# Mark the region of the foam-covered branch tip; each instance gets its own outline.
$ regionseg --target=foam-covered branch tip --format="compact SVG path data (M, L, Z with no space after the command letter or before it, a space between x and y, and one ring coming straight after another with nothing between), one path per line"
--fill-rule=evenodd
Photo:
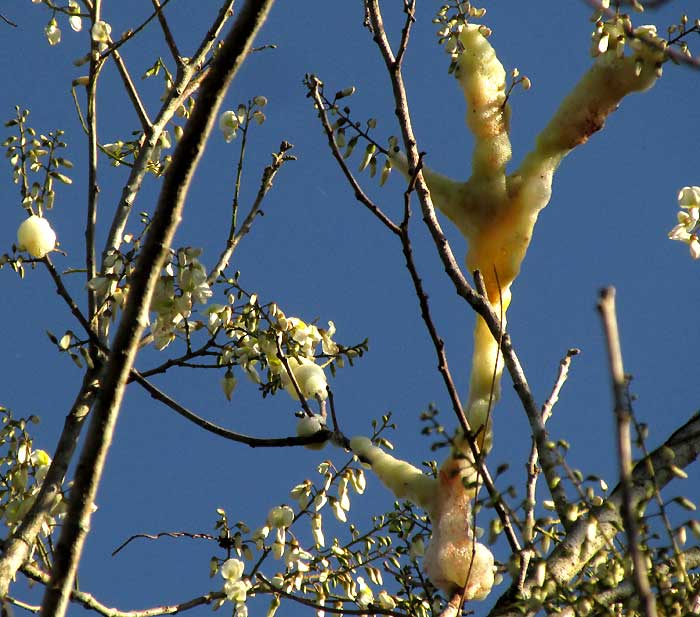
M370 438L358 436L350 439L350 448L361 460L370 464L373 470L385 486L399 499L407 499L429 511L434 498L437 482L434 478L427 476L419 469L407 462L394 457L372 444Z

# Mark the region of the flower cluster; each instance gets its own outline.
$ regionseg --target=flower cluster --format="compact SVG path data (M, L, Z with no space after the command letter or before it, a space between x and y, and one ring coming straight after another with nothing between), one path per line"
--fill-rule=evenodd
M110 24L101 20L97 20L93 25L91 29L91 37L99 46L101 52L105 49L110 39L111 29ZM68 23L73 31L78 32L82 30L82 22L80 5L77 0L68 0L68 5L59 11L68 15ZM50 46L55 46L61 42L62 33L55 16L52 17L43 31ZM37 4L42 3L42 0L32 0L32 3ZM47 3L54 10L54 15L57 7Z
M667 46L667 41L658 35L655 25L643 25L633 29L629 17L625 15L617 15L609 20L599 19L592 34L591 55L609 60L622 58L625 54L625 47L627 43L637 62L637 73L641 73L641 62L646 61L655 63L660 71L660 66L664 59L664 52Z
M245 131L249 122L253 120L259 125L263 124L266 118L262 110L267 104L267 99L263 96L256 96L246 105L240 104L236 111L230 110L224 111L219 118L219 127L223 134L224 138L227 143L232 141L236 136L239 129Z
M46 451L39 449L34 449L32 439L28 431L29 425L38 422L38 418L34 416L24 419L15 419L10 410L0 406L0 443L3 447L0 453L0 479L3 489L0 499L0 520L10 530L14 530L22 521L34 504L51 465L52 459ZM41 522L41 534L48 538L56 526L56 518L63 516L66 510L66 504L63 491L59 490L55 495L49 510ZM37 543L43 542L37 538Z
M686 243L689 247L690 254L693 259L700 259L700 245L698 225L700 218L700 186L686 186L679 191L678 198L679 205L681 209L677 215L678 224L669 232L668 237L673 240L677 240Z
M197 260L202 250L188 247L177 250L175 264L177 271L177 276L174 272L173 263L168 264L156 285L150 309L157 314L151 328L154 346L158 349L163 349L175 339L178 331L186 328L185 324L195 304L205 304L213 293L207 281L207 273L204 266Z
M248 591L252 586L248 578L243 578L245 565L241 560L233 558L225 561L221 567L221 574L225 581L223 590L228 600L235 604L235 617L247 617L248 611L245 603L247 598Z
M222 327L230 339L230 343L222 346L218 361L221 366L239 365L253 382L260 384L264 393L273 392L280 387L287 391L293 399L299 400L299 393L306 399L326 400L327 396L327 380L323 367L317 363L315 355L317 347L321 344L322 354L342 366L341 349L333 340L335 325L330 321L326 330L295 317L287 317L275 304L260 306L256 295L252 295L244 306L237 311L233 310L232 303L211 305L206 311L210 332ZM227 374L222 383L225 394L229 395L235 385L233 374Z

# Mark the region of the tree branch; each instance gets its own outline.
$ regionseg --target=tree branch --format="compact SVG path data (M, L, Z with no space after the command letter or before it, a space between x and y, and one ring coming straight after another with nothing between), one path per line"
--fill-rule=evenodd
M615 290L611 287L601 290L598 307L604 330L610 367L617 431L617 439L620 473L620 484L622 497L621 512L628 541L628 549L633 565L633 583L641 601L643 613L646 617L656 617L656 604L650 588L645 557L642 553L639 543L639 528L635 512L631 503L631 480L632 458L630 432L631 412L628 401L627 382L625 375L615 307Z
M272 154L273 162L263 170L260 186L255 199L246 217L237 232L235 228L235 221L232 221L228 240L225 248L207 279L208 283L212 285L227 266L233 253L244 236L250 231L253 221L259 213L263 200L272 187L274 178L281 167L287 160L296 160L293 156L284 154L293 146L286 142L282 142L278 153Z
M178 224L191 180L215 121L215 117L228 86L242 64L272 5L273 0L248 0L243 6L231 31L226 37L202 84L199 100L176 148L171 165L166 175L150 228L137 262L128 299L107 361L101 373L101 387L93 410L87 437L76 472L67 515L56 549L56 554L50 582L42 603L42 616L47 617L64 617L89 525L92 508L121 404L126 383L138 349L140 337L147 321L148 310L155 286Z
M74 453L82 426L96 397L98 385L95 371L86 371L80 390L68 415L54 452L51 464L34 503L17 528L3 544L0 562L0 598L6 597L11 583L15 578L16 572L30 556L47 515L54 504L56 496L60 493L63 482Z
M175 112L191 93L192 88L196 86L200 69L226 22L232 13L234 0L226 0L199 48L190 61L183 69L181 76L173 86L172 93L161 109L150 130L145 136L145 140L139 151L121 195L102 255L103 262L102 273L105 274L104 260L111 250L118 250L133 205L146 173L150 158L162 132L170 121Z
M106 617L156 617L162 615L168 615L180 613L202 605L208 605L224 597L223 592L212 592L177 604L160 606L141 610L122 610L106 606L89 593L77 590L72 590L70 596L71 601L81 605L87 609L92 610ZM22 567L22 571L28 578L48 586L50 582L50 575L29 563Z
M608 544L623 527L623 520L620 512L623 500L622 487L618 484L602 505L591 510L590 517L581 517L572 525L565 538L560 542L546 561L547 574L557 585L566 586L598 552L604 545ZM631 475L630 505L634 510L647 500L654 484L659 490L677 477L674 467L684 468L696 461L700 453L700 413L696 413L691 419L673 433L665 443L635 465ZM498 601L490 613L490 617L522 617L522 606L512 587ZM526 594L538 583L532 575L525 582L523 588ZM589 522L597 521L597 532L594 538L589 538Z

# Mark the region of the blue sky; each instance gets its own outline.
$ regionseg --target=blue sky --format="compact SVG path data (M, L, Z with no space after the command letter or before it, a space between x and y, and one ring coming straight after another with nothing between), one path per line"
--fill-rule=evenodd
M684 246L665 237L675 222L677 189L699 183L696 136L700 122L697 72L668 64L652 91L627 98L600 133L566 159L555 177L552 200L541 215L509 310L509 330L539 404L553 383L559 361L569 347L581 348L549 427L553 437L571 441L570 465L615 482L616 468L611 396L596 300L600 286L615 285L626 370L632 374L637 418L651 427L649 446L656 446L697 409L695 315L700 299L696 268ZM251 56L228 93L227 109L260 94L268 98L265 124L252 130L242 198L245 205L256 194L260 172L283 139L293 144L298 159L281 170L253 229L234 256L243 286L279 303L288 315L336 322L337 340L350 345L369 336L370 351L355 367L342 370L332 384L343 430L349 435L369 433L371 420L390 410L399 426L393 438L397 455L417 463L432 457L429 440L420 436L419 413L435 402L447 427L455 425L397 242L357 203L334 162L301 81L306 73L316 73L330 92L354 85L358 90L349 102L357 119L376 117L381 138L397 133L388 81L379 55L362 23L361 3L307 1L278 3L256 43L279 46ZM256 527L271 507L287 500L287 490L314 472L322 456L342 463L346 454L328 447L321 455L303 450L255 451L202 432L132 387L124 403L81 568L80 585L107 603L126 609L184 600L221 586L208 578L208 558L221 552L204 541L167 539L137 542L113 559L111 551L133 533L166 531L211 532L217 506ZM88 33L75 34L61 15L62 43L50 48L42 33L51 13L43 7L16 2L2 9L19 27L2 27L0 111L9 120L15 104L31 109L30 124L42 132L64 128L74 166L72 187L61 187L51 219L67 257L55 256L59 270L80 265L86 185L86 149L70 94L70 81L86 72L71 62L84 53ZM517 67L533 81L530 92L516 91L512 99L513 169L529 150L536 135L592 61L588 52L592 26L585 2L560 3L488 3L485 22L493 31L491 41L507 70ZM51 452L82 375L68 359L57 353L43 332L78 328L39 267L21 281L7 269L0 272L3 404L19 415L41 415L34 444ZM430 22L438 3L421 4L404 67L416 135L429 167L465 180L470 168L471 138L464 125L464 102ZM257 436L284 436L294 433L294 404L285 394L263 401L251 383L242 381L229 404L218 386L220 375L182 370L156 382L172 396L214 422ZM205 247L202 261L211 267L225 238L238 145L214 133L195 179L175 244ZM445 277L432 244L416 218L416 254L458 387L466 395L473 317ZM512 469L506 480L522 494L524 457L530 443L526 418L505 376L503 398L496 411L492 466L507 461ZM112 142L139 128L112 66L106 66L98 101L101 142ZM165 50L155 24L122 51L154 116L163 82L137 79ZM167 13L183 54L193 49L217 9L217 2L172 1ZM9 251L23 214L8 164L0 174L4 224L0 226L1 251ZM104 165L100 173L100 247L128 171ZM118 34L150 13L150 2L104 2L103 16ZM383 189L363 174L369 193L395 218L401 214L403 183L395 173ZM369 493L356 501L359 510L389 509L393 497L372 478ZM692 10L693 2L677 2L634 23L674 24L682 7ZM160 184L149 178L135 205L137 211L153 209ZM465 253L464 240L445 222L456 255ZM697 502L700 494L692 479L676 489ZM136 363L144 368L161 357L149 352ZM385 2L388 23L396 41L397 23ZM79 298L83 279L73 277L70 288ZM474 609L479 613L491 606L488 600ZM206 606L188 614L208 615Z

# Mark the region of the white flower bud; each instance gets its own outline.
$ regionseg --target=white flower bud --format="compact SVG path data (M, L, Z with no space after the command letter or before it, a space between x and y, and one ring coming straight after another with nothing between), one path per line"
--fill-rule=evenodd
M111 31L111 25L105 21L99 20L94 23L91 30L91 36L94 42L105 43L109 42Z
M17 234L18 246L19 250L26 250L31 255L36 258L42 258L47 254L54 249L56 242L56 235L49 223L46 219L35 215L32 215L19 226Z
M284 529L290 526L294 519L294 512L288 505L283 505L271 509L268 515L267 522L270 528Z
M296 434L301 437L311 436L324 429L325 425L323 422L323 418L319 415L312 416L305 416L299 419L296 428ZM306 444L305 447L311 450L320 450L324 448L326 444L326 441L318 443Z
M229 559L224 562L221 569L222 578L233 581L238 580L242 577L244 570L244 563L237 559Z
M396 607L396 603L390 595L383 589L378 595L378 603L381 608L385 610L392 610Z

